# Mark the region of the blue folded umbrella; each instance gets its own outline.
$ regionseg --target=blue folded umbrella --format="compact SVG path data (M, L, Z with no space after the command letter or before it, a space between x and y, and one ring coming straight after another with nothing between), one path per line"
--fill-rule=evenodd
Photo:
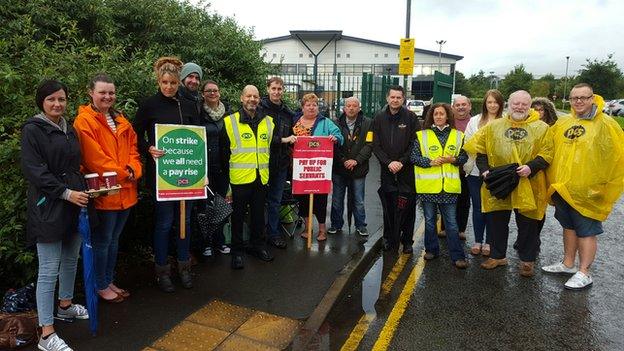
M97 330L97 325L98 299L94 265L93 252L91 241L91 234L89 218L86 208L82 208L79 217L79 232L82 238L82 248L83 270L84 283L87 309L89 313L89 324L92 334L95 335Z

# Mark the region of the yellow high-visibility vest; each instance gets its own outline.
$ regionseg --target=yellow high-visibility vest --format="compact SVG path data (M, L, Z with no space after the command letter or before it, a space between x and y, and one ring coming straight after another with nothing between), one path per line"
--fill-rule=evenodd
M257 135L255 135L252 129L248 124L240 123L240 113L237 112L224 118L224 124L230 143L230 148L231 154L229 164L230 183L235 185L250 184L256 180L256 170L259 170L262 184L267 185L269 176L269 163L270 147L274 126L272 117L266 116L259 122L257 130Z
M415 185L417 193L426 194L435 194L439 193L443 190L447 193L461 193L461 184L459 167L449 163L446 163L440 166L434 166L426 168L414 166L415 174ZM417 132L417 138L419 142L422 155L432 160L440 156L452 156L457 157L460 153L463 137L463 133L455 129L451 129L446 145L443 149L434 131L430 129Z

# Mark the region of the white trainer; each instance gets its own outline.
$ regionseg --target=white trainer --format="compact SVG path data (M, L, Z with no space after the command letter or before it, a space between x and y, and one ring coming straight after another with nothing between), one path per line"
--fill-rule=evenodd
M578 271L564 284L565 288L571 290L581 290L589 287L593 284L593 280L590 276Z
M46 339L40 338L37 346L39 350L46 351L73 351L65 342L64 340L59 337L55 332Z
M545 272L550 273L557 273L572 274L576 273L579 269L575 266L571 267L564 266L563 262L560 262L555 264L547 266L543 266L541 269Z
M74 319L72 318L84 320L89 318L88 310L82 305L78 304L72 304L69 308L65 309L58 307L57 312L57 317L65 318Z

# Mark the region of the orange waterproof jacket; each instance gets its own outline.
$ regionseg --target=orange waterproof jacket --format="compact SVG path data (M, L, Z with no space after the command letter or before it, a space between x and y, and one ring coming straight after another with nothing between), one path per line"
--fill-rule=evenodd
M129 208L137 203L137 180L142 174L142 166L137 147L137 135L129 122L121 113L113 112L113 117L117 125L115 134L107 123L106 118L103 114L97 111L90 105L79 106L78 114L73 125L80 139L82 158L82 166L84 173L98 173L101 177L104 172L113 171L117 173L118 184L122 186L120 193L113 195L102 196L95 198L95 205L98 210L121 210ZM128 179L131 174L128 168L132 169L134 176L133 180Z

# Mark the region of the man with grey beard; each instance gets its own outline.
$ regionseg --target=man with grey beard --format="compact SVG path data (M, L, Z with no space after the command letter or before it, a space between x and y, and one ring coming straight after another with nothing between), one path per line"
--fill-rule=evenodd
M490 270L508 263L506 256L509 232L508 226L512 210L514 211L518 230L518 252L520 260L519 272L522 277L530 277L534 275L534 264L539 251L539 221L543 218L547 204L545 175L543 171L552 162L552 142L547 136L548 125L539 119L539 114L530 108L531 96L526 91L520 90L510 94L508 102L509 108L506 116L491 122L479 130L477 134L466 143L465 148L468 153L477 155L476 161L483 178L487 180L491 168L515 164L515 171L519 177L519 182L516 188L504 198L495 197L489 190L482 192L482 205L484 213L489 213L491 222L492 248L490 258L481 264L482 268Z

